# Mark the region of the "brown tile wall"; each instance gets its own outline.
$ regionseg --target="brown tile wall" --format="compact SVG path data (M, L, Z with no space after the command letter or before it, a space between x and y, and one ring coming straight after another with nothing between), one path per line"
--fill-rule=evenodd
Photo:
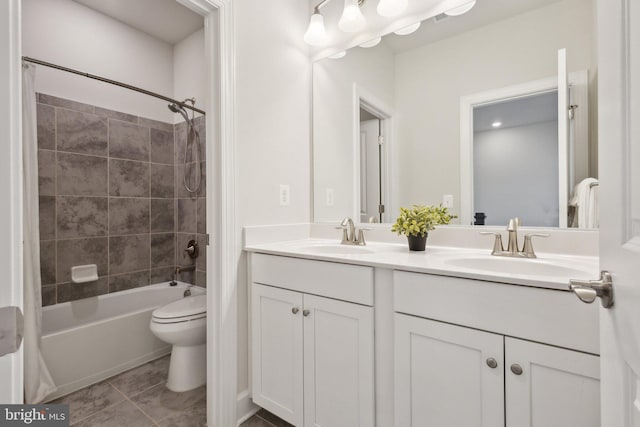
M204 286L206 282L205 247L206 220L205 213L205 183L196 195L189 194L182 183L184 148L187 132L185 123L175 125L156 121L44 94L37 94L37 102L42 296L44 306L171 280L175 265L189 265L195 263L182 251L191 237L201 243L201 253L196 261L197 272L181 274L180 280ZM73 265L98 264L98 281L81 284L71 283L70 270ZM201 136L202 159L205 145L204 120L198 117L196 126ZM187 163L187 170L193 172L193 163Z

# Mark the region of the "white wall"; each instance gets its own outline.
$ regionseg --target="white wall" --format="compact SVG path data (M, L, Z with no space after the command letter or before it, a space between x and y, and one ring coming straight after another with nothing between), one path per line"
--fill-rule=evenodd
M474 134L473 148L474 160L474 212L484 212L487 216L485 225L506 225L510 218L519 217L523 225L530 226L557 227L559 222L558 197L558 121L554 120L515 127L478 132Z
M381 44L371 49L357 48L351 49L346 56L340 59L324 59L313 64L313 116L316 124L313 128L314 190L314 222L338 221L345 216L352 216L355 204L359 202L359 196L354 193L354 165L361 160L354 158L354 124L358 119L354 117L354 109L358 110L360 106L354 104L354 85L392 108L394 104L394 55L388 48ZM334 206L327 206L325 194L327 188L334 189Z
M172 92L174 99L181 101L187 98L196 97L196 107L205 110L206 92L206 73L204 37L204 27L187 37L173 46L173 88ZM184 120L179 114L174 114L174 122L177 123Z
M172 46L71 0L23 0L23 55L123 82L169 96L173 94L173 51ZM41 92L136 115L164 121L173 121L173 115L167 108L165 102L142 94L60 71L38 66L36 81L36 90Z
M260 2L253 0L238 0L234 2L236 33L236 121L238 222L240 226L248 225L308 222L310 217L310 155L309 148L310 126L309 115L311 82L308 50L302 39L308 18L306 2L283 0ZM245 258L238 252L238 389L240 393L248 388L247 309L247 291ZM279 205L279 184L289 184L291 189L291 204L285 208Z
M568 52L568 70L572 71L589 68L592 63L592 19L591 0L566 0L554 4L398 55L396 59L396 105L400 119L398 126L398 156L399 204L425 203L434 204L440 203L443 194L454 194L454 213L458 213L460 196L459 145L460 124L459 105L461 96L557 75L557 49L565 47ZM403 126L404 120L415 125L409 127Z

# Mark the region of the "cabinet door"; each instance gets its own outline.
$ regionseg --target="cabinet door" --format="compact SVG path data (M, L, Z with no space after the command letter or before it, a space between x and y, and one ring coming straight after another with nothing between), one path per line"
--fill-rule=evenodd
M506 372L506 389L507 427L600 427L599 374L599 357L592 355L511 338L505 338ZM522 373L518 375L512 371L512 366L520 372L514 364L522 368Z
M302 426L303 416L303 348L302 311L303 299L300 293L253 283L252 289L252 396L255 403L296 426Z
M495 427L504 425L504 385L503 336L402 314L395 314L395 427L421 426L430 427Z
M356 304L304 294L304 377L305 427L374 427L374 352L373 308Z

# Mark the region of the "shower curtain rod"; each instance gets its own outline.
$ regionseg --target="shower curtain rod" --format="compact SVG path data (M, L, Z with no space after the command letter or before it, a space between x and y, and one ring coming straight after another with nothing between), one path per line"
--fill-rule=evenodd
M206 112L200 109L194 107L187 104L153 92L137 87L120 82L84 72L58 65L32 58L24 56L23 55L22 60L28 62L56 69L86 77L121 87L161 99L168 102L177 104L182 107L199 113L206 116Z

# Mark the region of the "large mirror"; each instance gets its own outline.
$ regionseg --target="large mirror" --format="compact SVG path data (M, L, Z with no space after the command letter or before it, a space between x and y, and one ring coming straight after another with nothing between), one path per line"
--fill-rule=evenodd
M313 120L314 222L338 222L347 215L362 222L393 222L401 205L445 203L458 217L458 224L506 225L506 219L517 216L528 226L597 228L597 94L593 3L589 0L480 0L466 15L454 17L438 16L422 22L418 30L409 35L388 34L374 47L357 46L340 55L315 61L313 68Z

